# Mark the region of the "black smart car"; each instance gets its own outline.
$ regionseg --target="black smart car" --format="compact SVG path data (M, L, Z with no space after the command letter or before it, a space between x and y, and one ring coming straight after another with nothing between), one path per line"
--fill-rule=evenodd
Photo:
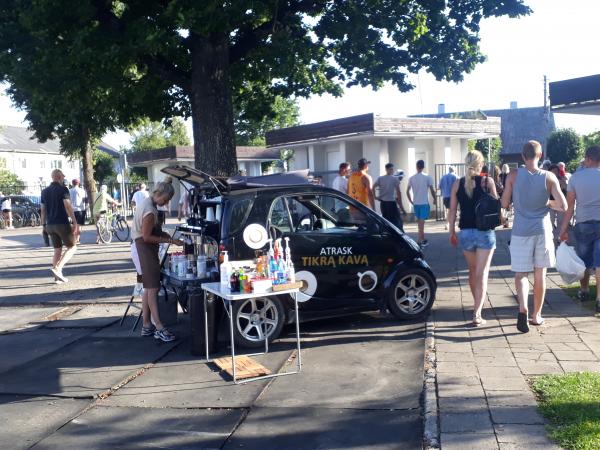
M299 311L302 321L363 311L388 309L400 319L412 319L424 317L433 305L436 291L436 280L419 247L412 239L375 212L340 192L326 187L310 184L304 175L295 173L249 178L218 179L186 166L176 166L162 169L166 173L194 185L191 203L197 216L205 217L206 208L220 203L221 220L203 224L220 244L220 249L229 251L230 260L245 260L254 258L255 251L246 244L244 233L250 224L260 224L273 239L288 237L297 280L302 280ZM286 296L236 302L234 306L235 339L239 344L250 347L263 345L265 331L270 340L279 335L284 324L294 320L292 299Z

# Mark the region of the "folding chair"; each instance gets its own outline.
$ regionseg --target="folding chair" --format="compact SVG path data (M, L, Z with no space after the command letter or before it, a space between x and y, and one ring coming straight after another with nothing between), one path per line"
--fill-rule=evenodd
M135 283L132 294L124 313L120 321L120 325L121 327L127 316L128 312L131 307L138 309L139 313L131 330L131 333L133 333L137 327L142 316L142 310L141 306L135 303L134 301L136 297L142 298L143 292L143 287L142 283Z

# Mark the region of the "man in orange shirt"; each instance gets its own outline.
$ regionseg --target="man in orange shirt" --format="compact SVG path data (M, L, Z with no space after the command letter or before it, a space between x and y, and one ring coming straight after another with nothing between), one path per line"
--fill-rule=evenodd
M373 209L375 206L373 189L372 188L373 184L372 177L367 174L368 166L371 162L362 157L357 164L359 170L352 173L348 181L348 195L354 199Z

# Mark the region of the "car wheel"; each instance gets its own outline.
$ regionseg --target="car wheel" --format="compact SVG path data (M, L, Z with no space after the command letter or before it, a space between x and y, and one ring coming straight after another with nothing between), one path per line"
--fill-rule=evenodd
M264 340L266 336L270 342L277 338L281 332L285 319L285 315L283 306L280 300L275 297L262 297L233 302L233 313L234 339L236 344L245 347L259 347L264 346Z
M435 296L435 282L433 278L427 271L415 268L402 271L396 275L394 281L388 290L388 307L395 316L403 320L419 318L425 316L431 308L433 304Z

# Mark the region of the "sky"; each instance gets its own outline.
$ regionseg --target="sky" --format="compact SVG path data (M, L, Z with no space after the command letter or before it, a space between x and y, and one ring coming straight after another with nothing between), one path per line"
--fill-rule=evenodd
M524 0L533 11L531 15L517 19L501 18L484 19L481 25L481 50L487 57L487 61L479 65L459 83L438 82L425 71L411 77L411 81L416 87L412 92L400 93L393 85L387 85L378 91L357 87L346 89L344 97L336 98L327 95L298 100L302 123L310 123L367 113L374 113L389 117L402 117L410 115L437 112L438 104L444 103L446 112L509 108L511 101L516 101L519 107L542 106L544 101L544 74L549 82L589 75L600 74L600 59L597 32L597 21L600 16L600 2L596 0ZM583 135L600 129L600 116L585 116L573 114L555 114L556 125L560 128L571 127ZM24 113L14 109L5 94L0 96L0 125L27 126L23 121ZM104 140L116 148L127 145L129 137L124 131L105 136ZM191 122L188 120L188 132L191 138Z

